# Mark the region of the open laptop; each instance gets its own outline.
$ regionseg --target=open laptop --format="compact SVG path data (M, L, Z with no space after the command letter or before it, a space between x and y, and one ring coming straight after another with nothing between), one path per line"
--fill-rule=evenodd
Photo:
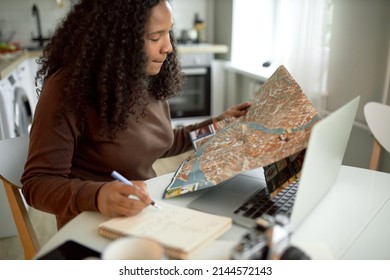
M290 216L290 222L291 230L295 230L325 195L333 185L338 175L352 128L359 102L360 96L356 98L329 115L317 123L312 129L303 164L301 177L295 194ZM245 227L252 228L255 224L255 217L248 217L241 214L237 213L237 209L259 192L266 192L266 185L262 168L242 173L206 191L199 197L188 205L189 208L225 216L231 217L234 223Z

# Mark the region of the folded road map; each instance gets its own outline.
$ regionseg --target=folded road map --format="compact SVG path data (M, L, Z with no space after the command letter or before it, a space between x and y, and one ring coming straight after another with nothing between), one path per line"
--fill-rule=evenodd
M227 119L191 133L195 150L181 165L176 172L172 181L165 191L164 198L172 197L214 186L244 171L267 166L294 155L304 150L307 146L311 129L320 118L315 108L284 66L280 66L253 96L249 110L245 116L234 119Z

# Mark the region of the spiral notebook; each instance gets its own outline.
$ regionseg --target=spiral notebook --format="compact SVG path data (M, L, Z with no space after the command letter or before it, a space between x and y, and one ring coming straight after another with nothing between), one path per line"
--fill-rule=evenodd
M167 255L173 259L187 259L191 254L215 240L228 230L232 224L232 218L211 214L158 201L157 203L163 208L161 210L151 207L146 207L139 215L128 217L113 218L99 225L99 234L110 239L115 239L128 236L150 238L160 243L165 247Z

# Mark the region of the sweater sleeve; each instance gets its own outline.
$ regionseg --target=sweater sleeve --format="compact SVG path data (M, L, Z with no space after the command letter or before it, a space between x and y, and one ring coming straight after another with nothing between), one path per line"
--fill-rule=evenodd
M171 147L162 157L168 157L175 156L190 150L193 148L191 140L189 135L191 131L193 131L200 128L208 125L212 123L212 119L211 118L203 121L199 123L197 123L183 127L173 129L174 137L174 141L172 146Z
M56 121L56 114L59 108L63 85L60 79L54 75L46 83L38 102L35 113L33 124L30 133L30 141L28 157L25 165L25 169L21 179L23 194L25 196L27 203L37 209L54 214L58 217L73 217L83 211L97 211L96 198L99 189L105 182L100 182L86 181L71 177L72 158L74 150L77 149L77 142L82 130L82 124L81 119L76 112L70 112L63 116L60 122Z

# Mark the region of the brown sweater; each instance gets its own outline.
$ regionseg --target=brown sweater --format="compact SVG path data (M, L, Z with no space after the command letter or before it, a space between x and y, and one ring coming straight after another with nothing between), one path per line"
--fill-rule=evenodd
M188 136L189 131L211 123L211 119L199 124L178 129L172 129L170 121L168 103L150 98L147 110L147 116L136 121L134 116L129 117L128 128L117 136L115 140L101 140L98 136L99 118L94 108L88 108L86 119L82 122L75 112L67 113L60 124L55 124L55 116L61 102L62 89L65 82L61 70L47 80L36 108L34 119L30 134L29 154L21 181L23 185L23 193L28 204L37 209L56 215L58 229L83 211L97 211L96 199L99 188L106 182L113 180L110 175L112 170L116 170L131 180L146 180L156 175L151 165L159 158L176 155L191 149L191 143Z

